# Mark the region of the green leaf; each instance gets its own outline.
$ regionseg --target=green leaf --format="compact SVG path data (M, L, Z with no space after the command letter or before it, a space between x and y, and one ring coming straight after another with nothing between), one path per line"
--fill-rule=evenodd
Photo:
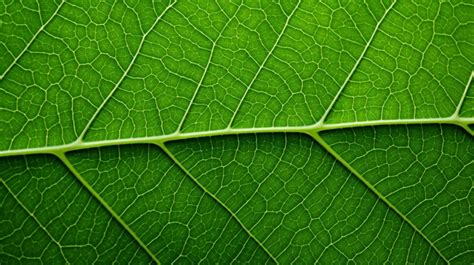
M474 162L474 6L466 1L280 1L161 1L139 0L113 1L2 1L0 11L0 263L90 264L95 263L284 263L439 263L466 264L474 260L474 201L473 184Z

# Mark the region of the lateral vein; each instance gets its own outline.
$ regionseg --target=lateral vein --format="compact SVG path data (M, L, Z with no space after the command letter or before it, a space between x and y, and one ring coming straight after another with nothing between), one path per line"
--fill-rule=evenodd
M155 20L151 27L144 34L142 37L138 47L130 63L112 90L102 102L96 110L78 137L77 142L81 142L93 122L106 104L111 98L123 81L130 71L140 53L146 39L148 35L152 32L155 27L165 14L177 1L175 1L168 5L165 9Z
M324 140L318 133L311 133L310 136L316 141L330 154L347 169L354 175L370 190L379 198L405 222L411 226L430 246L447 264L450 264L449 260L445 257L432 241L406 216L382 194L367 180L354 168L334 150Z
M49 232L46 228L36 217L22 202L18 199L10 188L5 182L2 178L0 181L8 192L14 199L23 210L28 214L47 235L59 248L61 255L65 262L68 262L67 258L66 258L62 248L63 247Z
M278 36L274 44L271 49L266 56L263 61L260 65L256 73L247 87L236 108L228 124L229 129L232 125L250 89L253 85L257 78L260 74L266 63L270 57L280 41L286 30L288 25L289 25L291 19L296 11L299 7L299 6L301 2L300 0L292 11L288 16L286 20L282 30Z
M458 104L454 113L454 114L452 115L456 117L460 115L459 114L461 110L463 104L467 95L469 88L473 78L474 78L474 71L472 71L470 75L463 93Z
M381 25L384 20L389 12L393 7L395 5L396 1L394 1L387 9L381 19L378 21L372 34L365 46L361 54L351 70L349 74L345 80L332 101L318 122L320 124L324 123L324 122L342 93L344 89L347 85L355 72L360 63L364 57L366 53Z
M2 80L7 74L11 69L24 54L29 48L36 39L38 35L42 32L59 12L59 11L63 5L66 1L62 0L54 12L51 16L37 31L21 52L15 57L13 61L5 70L0 76L0 80Z
M224 32L227 28L231 21L235 18L237 14L240 10L242 5L239 5L238 9L237 9L233 15L227 22L223 27L217 38L213 41L210 54L204 70L199 82L193 95L181 120L177 128L177 132L181 131L185 121L196 98L199 91L202 86L204 80L207 75L208 70L214 55L215 49L217 45L217 43L222 36Z
M65 153L56 153L56 155L68 169L79 181L91 194L107 211L111 215L129 234L150 257L156 264L161 264L157 258L153 253L140 238L111 207L92 187L81 175L68 159Z
M167 154L170 159L172 159L175 164L197 185L208 195L229 213L233 219L237 221L238 223L251 238L258 244L275 263L280 264L277 260L259 240L254 236L240 220L223 202L212 193L205 188L182 164L165 145L164 143L158 143L157 145Z

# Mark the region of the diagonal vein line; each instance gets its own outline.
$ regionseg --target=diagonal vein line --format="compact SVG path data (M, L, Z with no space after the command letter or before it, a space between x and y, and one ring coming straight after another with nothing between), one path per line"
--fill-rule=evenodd
M91 194L112 216L129 234L150 257L156 264L161 264L157 258L153 253L140 238L125 222L112 208L89 184L81 175L68 159L65 153L59 153L55 155L63 162L63 163L69 170L78 180Z
M68 262L63 251L62 246L49 232L46 228L36 217L22 202L18 199L10 188L5 182L2 178L0 181L8 192L14 199L21 208L30 216L47 235L59 248L61 255L64 259L65 262Z
M233 19L235 18L237 14L240 10L242 6L240 4L238 8L233 15L227 22L223 27L217 38L214 40L212 45L210 54L206 65L200 80L194 93L191 99L180 123L177 128L177 132L181 131L181 130L193 104L198 93L206 76L213 57L217 43L222 36L225 30Z
M430 246L447 264L450 264L449 260L445 257L432 241L405 215L397 208L367 180L333 149L324 140L318 133L313 133L309 135L315 140L330 154L347 169L353 174L368 188L379 198L405 222L411 226L411 228L415 230Z
M280 263L277 260L269 251L247 228L233 212L219 199L212 193L205 188L182 164L165 145L163 142L156 143L178 167L196 184L208 195L229 213L233 219L237 221L237 222L252 239L258 244L275 263L278 264Z
M61 8L66 1L64 0L58 5L58 6L54 12L51 16L37 31L32 37L31 39L20 53L15 57L13 61L5 70L0 76L0 80L2 80L11 69L17 62L25 53L32 44L39 34L42 32L58 13Z
M295 7L289 15L286 20L282 30L278 36L274 44L263 61L260 65L259 68L251 81L247 87L236 108L228 124L227 128L231 127L236 117L236 116L240 109L248 93L267 62L270 57L273 53L273 52L278 45L288 26L291 19L295 13L302 1L298 1L297 5Z
M457 107L453 115L454 117L458 117L460 113L461 109L466 97L471 83L474 77L474 71L472 71L467 82L465 89L461 97Z
M317 123L318 124L320 124L325 123L324 122L342 93L344 89L347 85L355 72L360 63L363 59L375 36L377 32L378 32L381 25L387 16L390 10L392 9L396 2L396 0L387 8L387 9L380 20L378 21L372 34L364 48L360 56L354 65L349 74L343 83L341 87L328 107L325 112Z
M175 1L168 5L165 9L155 20L154 22L147 32L143 35L138 47L130 63L125 71L112 90L107 96L97 109L86 125L81 133L78 137L77 141L80 142L82 141L85 135L95 119L118 88L128 74L133 65L140 53L146 39L148 35L152 32L155 27L165 14L177 1Z

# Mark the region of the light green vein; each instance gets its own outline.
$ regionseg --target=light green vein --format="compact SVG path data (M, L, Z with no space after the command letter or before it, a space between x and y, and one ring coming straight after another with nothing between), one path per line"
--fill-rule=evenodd
M395 5L396 1L394 1L387 9L381 18L376 25L374 30L371 36L367 42L361 54L351 70L349 74L335 96L323 115L322 116L318 122L318 124L323 124L335 104L340 97L344 89L347 85L348 84L360 63L363 59L372 42L375 37L377 32L378 32L381 25L394 5Z
M235 120L236 116L240 109L247 95L257 78L260 74L266 63L270 57L280 41L286 30L289 24L291 19L294 15L296 11L301 3L301 1L298 1L297 5L295 7L292 11L288 16L286 20L282 30L278 36L274 44L271 49L268 53L259 67L259 68L251 81L247 87L236 108L228 124L228 128L230 128Z
M24 54L29 48L37 37L48 25L58 13L61 8L66 1L62 0L61 2L56 9L49 19L42 25L32 37L31 39L17 57L15 57L13 61L5 70L0 76L0 80L2 80L7 74L11 69Z
M127 68L124 72L121 77L111 91L96 110L93 115L89 120L89 121L84 128L81 133L78 137L77 142L81 142L90 127L98 115L112 97L115 92L121 84L130 71L139 55L141 51L147 37L154 29L158 23L160 21L167 11L171 9L176 2L175 1L168 5L165 9L155 20L151 27L145 32L140 41L139 46L136 51L130 63Z
M152 258L152 260L158 264L160 263L156 256L152 252L140 238L125 222L112 208L92 187L80 174L68 159L65 153L56 153L55 155L60 159L69 170L81 183L91 194L112 216L131 236L140 246L141 248L145 250L148 255Z
M34 220L37 224L47 235L58 247L62 257L63 257L65 262L69 262L68 261L64 254L62 249L62 245L56 240L36 217L15 195L13 192L5 182L2 178L0 181L8 192L14 199L23 210Z
M212 45L210 54L204 70L199 82L185 112L181 121L177 128L177 132L181 131L185 121L195 100L204 80L207 75L207 73L214 55L215 49L217 47L217 43L222 36L225 30L226 30L230 23L236 16L240 10L242 6L243 5L239 5L238 9L235 12L231 18L229 18L227 22L223 27L216 40L214 40Z
M473 78L474 78L474 71L470 73L472 74L470 75L463 93L457 106L455 111L453 115L454 117L458 117L461 109L466 97L471 83Z
M80 141L62 145L20 149L4 150L0 151L0 157L4 157L20 155L41 154L54 154L64 152L117 145L140 144L151 144L162 143L172 141L214 136L246 134L267 133L310 133L324 131L361 127L385 126L392 125L425 125L429 124L440 125L453 125L461 127L474 136L474 132L469 129L468 124L474 123L474 118L469 118L455 117L451 116L446 118L410 119L388 120L379 120L359 122L353 122L329 124L320 124L305 126L266 127L254 128L237 128L239 129L228 128L220 130L203 131L184 133L177 132L172 134L143 137L116 139L84 142Z
M164 143L156 143L172 160L186 175L208 195L212 198L231 215L232 218L238 222L238 223L251 238L264 250L275 263L280 264L277 260L261 242L255 237L232 211L221 201L213 194L204 187L182 164L165 145Z
M382 194L354 168L346 161L322 139L322 137L316 132L309 135L316 141L330 154L345 167L361 181L368 188L378 197L391 209L415 230L430 246L447 264L450 264L449 260L448 260L436 246L417 226L394 205Z

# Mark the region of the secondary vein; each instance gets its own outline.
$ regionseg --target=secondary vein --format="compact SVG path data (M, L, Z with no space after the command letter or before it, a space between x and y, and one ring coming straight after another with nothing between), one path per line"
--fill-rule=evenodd
M50 233L46 228L36 217L22 202L18 199L10 188L6 183L4 180L0 179L0 183L2 183L5 188L23 210L28 214L47 235L58 247L62 257L66 263L68 261L63 251L62 247L63 247Z
M467 82L466 86L458 104L454 113L454 114L452 115L456 117L460 115L459 114L465 99L467 97L467 93L468 91L473 78L474 78L474 71L472 71L470 76Z
M173 1L170 5L166 7L164 11L157 17L152 25L144 35L143 35L138 47L130 63L112 90L107 96L96 110L92 117L91 117L86 125L78 137L77 141L80 142L82 141L85 135L95 119L118 88L128 74L133 65L140 53L146 39L148 35L152 32L155 27L165 14L177 1Z
M0 80L2 80L11 69L24 54L29 48L37 37L47 26L59 12L59 11L65 2L65 0L63 0L58 6L54 12L51 16L38 30L24 48L19 54L17 57L15 57L13 61L5 70L0 76Z
M322 137L317 133L313 133L309 135L311 135L313 139L319 143L322 147L355 176L370 190L379 198L405 222L411 226L430 246L447 264L450 264L449 260L448 260L436 246L415 224L394 205L382 194L367 180L354 168L324 141Z
M233 19L234 19L241 8L242 4L241 6L240 4L238 8L233 15L227 22L223 27L217 38L213 42L208 60L202 75L195 91L191 99L185 112L177 129L178 133L181 130L193 104L198 93L206 76L214 54L217 43L222 36L225 30Z
M139 245L150 257L155 263L160 264L159 260L157 258L153 253L140 238L111 207L92 187L81 175L68 159L65 153L60 153L56 155L68 169L91 194L107 211L111 215L130 235Z
M250 83L247 87L236 108L228 124L228 128L230 128L235 120L236 116L240 109L250 89L253 85L259 75L270 57L280 41L280 40L284 34L291 19L298 8L301 2L300 0L292 11L288 16L286 20L282 30L278 36L274 44L271 49L266 56L263 61L260 65L259 68Z
M205 188L182 164L165 145L164 143L157 144L173 161L186 175L208 195L229 213L233 219L237 221L237 222L244 230L269 256L275 263L280 264L277 260L261 242L255 237L232 211L218 198L212 193Z
M380 20L378 21L372 34L365 46L361 54L348 75L341 87L338 91L336 95L320 119L318 123L320 124L324 123L324 122L342 93L344 89L347 85L355 72L360 63L364 57L374 38L376 34L379 30L380 26L384 20L387 16L387 15L393 7L395 5L396 1L394 1L387 9Z

